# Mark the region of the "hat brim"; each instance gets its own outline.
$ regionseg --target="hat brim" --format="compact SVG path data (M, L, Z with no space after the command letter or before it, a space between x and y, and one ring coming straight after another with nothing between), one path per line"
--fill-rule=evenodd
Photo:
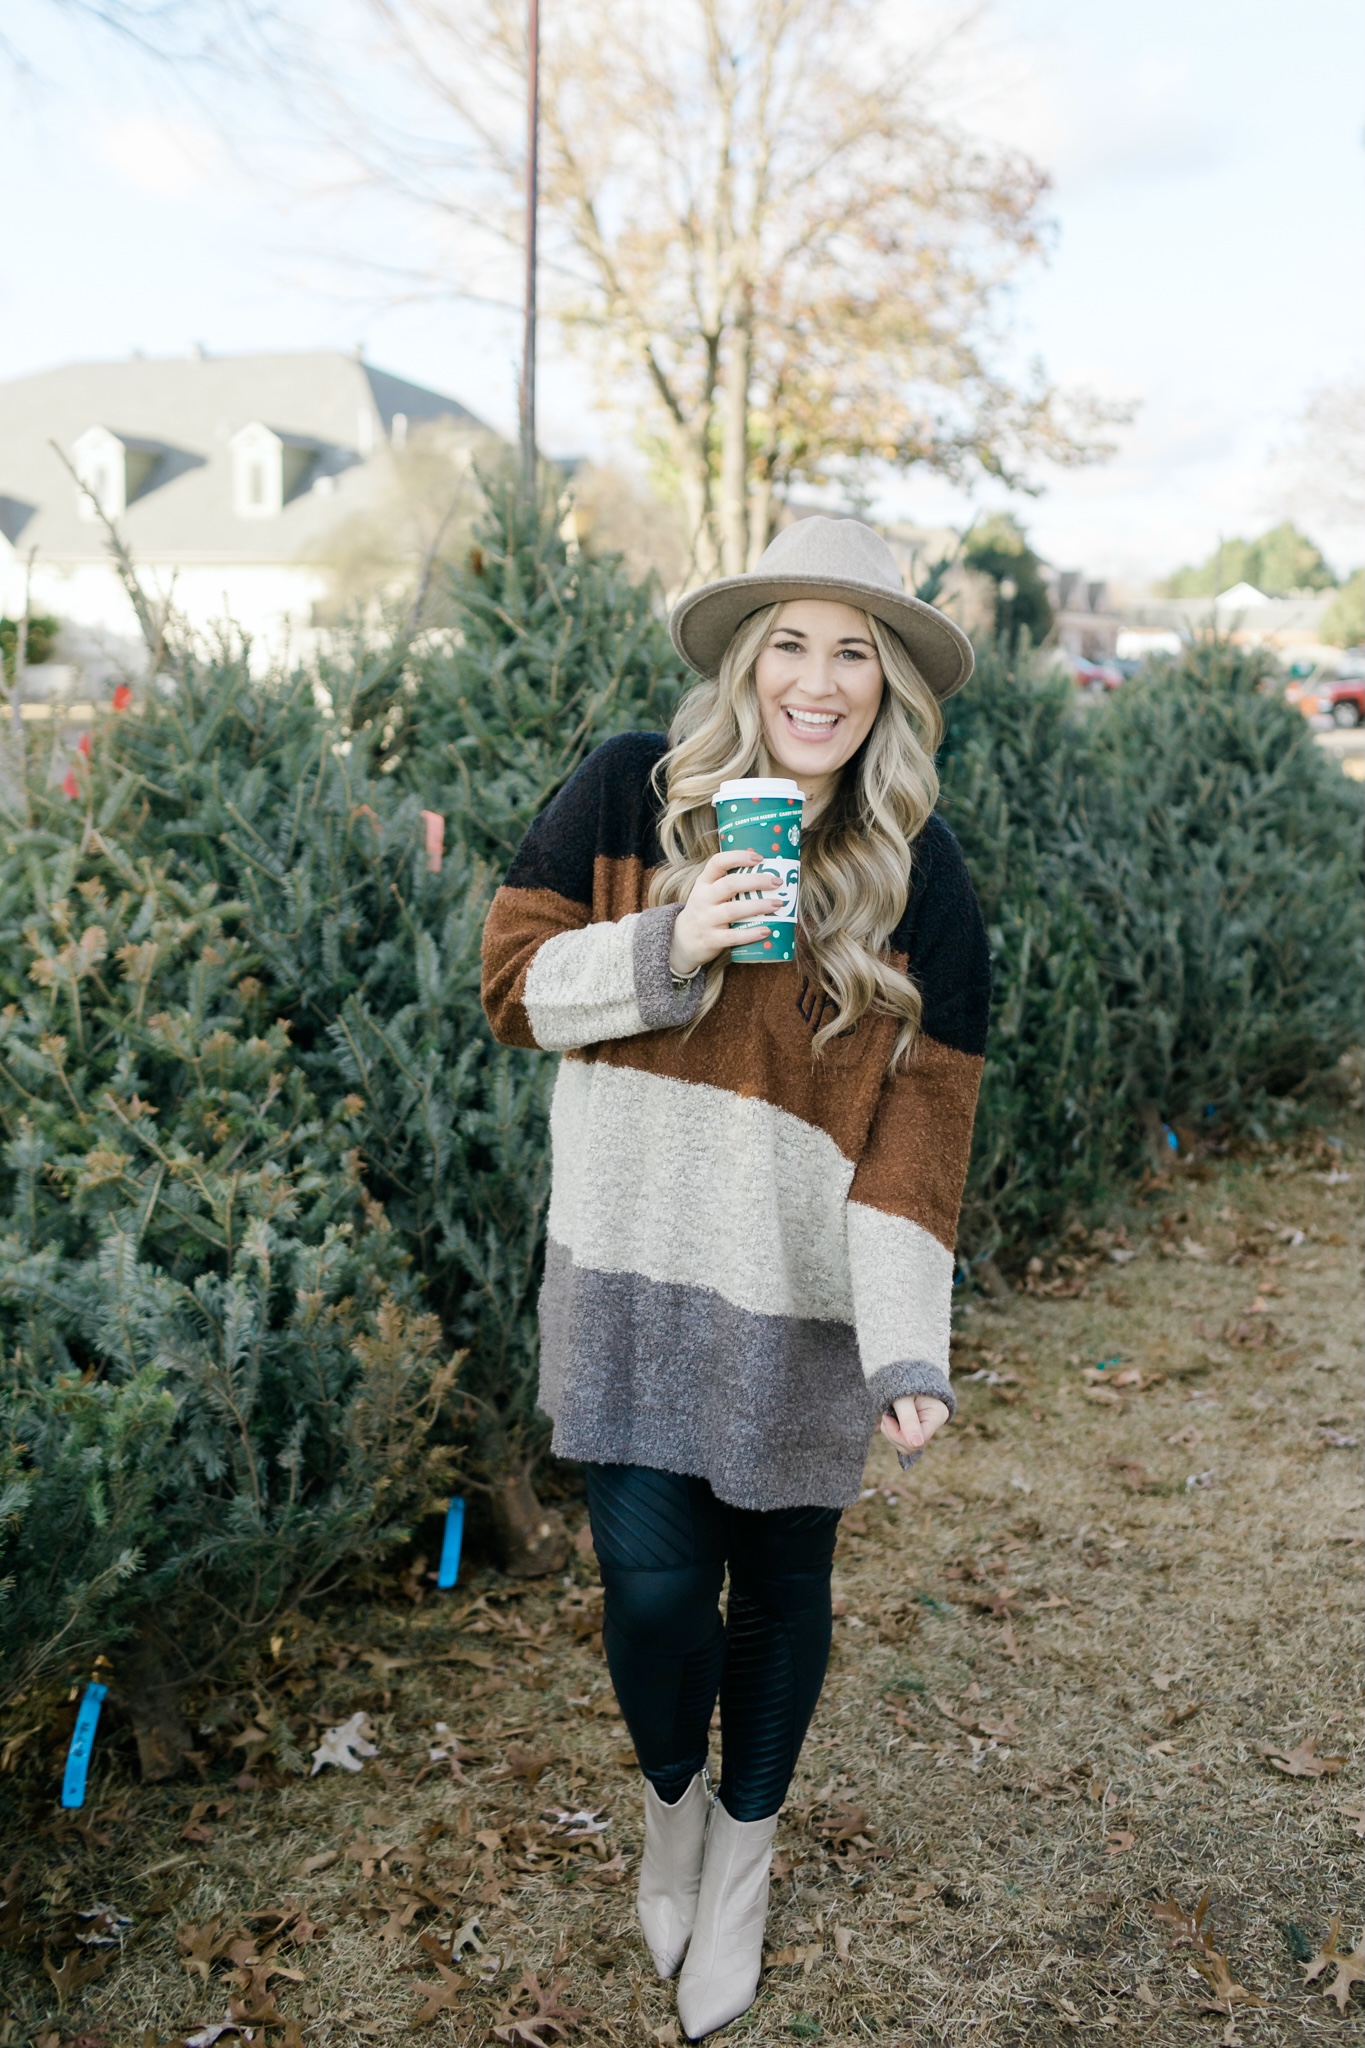
M783 576L748 575L710 582L680 599L668 619L673 646L688 664L704 677L714 677L737 628L749 615L772 604L817 598L846 603L865 611L896 633L935 697L941 702L962 688L972 673L975 656L968 636L945 614L922 600L870 583L845 578L795 574Z

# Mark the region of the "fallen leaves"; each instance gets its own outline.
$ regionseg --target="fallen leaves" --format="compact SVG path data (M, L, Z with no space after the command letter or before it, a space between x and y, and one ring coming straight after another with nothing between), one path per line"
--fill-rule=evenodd
M562 2004L564 1980L552 1979L548 1988L542 1989L535 1972L528 1967L524 1968L521 1982L492 2031L497 2038L506 2042L522 2044L522 2048L550 2048L544 2034L547 2029L559 2040L567 2038L569 2029L590 2017L587 2009Z
M1332 1916L1327 1939L1316 1955L1304 1965L1305 1981L1310 1983L1335 1966L1336 1974L1331 1984L1323 1987L1324 1995L1334 1998L1341 2013L1345 2015L1352 1985L1365 1981L1365 1927L1360 1931L1354 1951L1342 1951L1339 1944L1343 1916L1339 1913Z
M424 2001L408 2023L414 2028L433 2024L443 2013L455 2011L467 1998L471 1987L468 1979L445 1963L438 1955L432 1961L439 1975L436 1983L410 1980L410 1987Z
M71 1996L99 1978L115 1959L114 1951L102 1950L91 1953L76 1949L66 1954L60 1964L55 1964L49 1955L45 1955L43 1961L44 1970L56 1990L59 2010L64 2010Z
M565 1809L551 1807L544 1810L542 1817L555 1823L550 1830L551 1835L563 1835L569 1842L601 1834L612 1825L609 1818L600 1818L604 1809L581 1809L571 1812Z
M363 1769L363 1759L376 1756L379 1751L371 1739L372 1732L367 1714L360 1710L345 1722L325 1731L320 1744L314 1749L311 1775L315 1776L329 1764L356 1774Z
M1213 1932L1207 1922L1210 1894L1205 1892L1192 1913L1171 1897L1153 1908L1154 1917L1169 1928L1172 1949L1187 1945L1199 1951L1192 1959L1192 1967L1205 1982L1213 1995L1201 2003L1201 2009L1221 2013L1232 2022L1237 2005L1262 2006L1265 2000L1233 1980L1228 1958L1214 1947ZM1231 2026L1224 2038L1231 2038Z
M224 1917L217 1916L202 1925L187 1924L176 1929L176 1940L182 1956L182 1966L188 1975L200 1975L206 1984L209 1980L212 1964L226 1956L233 1941L239 1937L241 1930L236 1927L224 1934Z
M1131 1458L1111 1457L1105 1461L1109 1467L1117 1472L1130 1491L1136 1493L1148 1493L1158 1490L1159 1482L1152 1477L1143 1463Z
M513 1743L507 1750L503 1766L492 1774L496 1777L510 1777L533 1786L554 1761L554 1753L549 1751L537 1752Z
M1316 1737L1309 1736L1291 1750L1287 1745L1259 1744L1258 1749L1273 1768L1290 1777L1315 1779L1334 1774L1343 1768L1346 1761L1344 1756L1320 1756L1316 1749Z
M1145 1372L1137 1366L1125 1367L1118 1371L1110 1370L1107 1365L1084 1368L1082 1374L1083 1390L1087 1398L1115 1406L1123 1406L1123 1395L1128 1392L1139 1393L1149 1391L1165 1382L1166 1374L1162 1372Z
M876 1830L870 1826L868 1812L845 1796L836 1801L832 1797L837 1787L831 1782L800 1806L793 1809L793 1817L815 1835L836 1868L847 1873L865 1871L890 1858L894 1850L871 1840Z
M186 1974L200 1977L207 1988L215 1965L225 1963L232 1967L227 2019L220 2027L203 2029L203 2038L210 2043L222 2033L294 2025L278 2009L273 1988L276 1978L295 1985L305 1981L304 1974L279 1961L279 1950L286 1942L298 1948L312 1942L325 1932L295 1900L244 1917L246 1925L227 1921L219 1914L201 1925L186 1923L175 1934Z
M764 1968L799 1967L804 1974L808 1974L813 1964L823 1958L823 1942L817 1940L811 1943L799 1944L790 1944L766 1954L763 1959Z
M1246 1315L1232 1320L1223 1328L1223 1338L1229 1344L1246 1349L1266 1349L1276 1347L1281 1343L1280 1332L1264 1302L1252 1304Z
M234 1802L230 1799L196 1801L192 1806L187 1822L180 1832L178 1839L207 1846L213 1839L214 1829L206 1824L206 1817L211 1814L215 1820L223 1820L232 1809Z
M1344 1825L1348 1825L1351 1832L1361 1839L1365 1841L1365 1801L1360 1801L1354 1807L1343 1804L1338 1807L1337 1811Z
M1021 1731L1018 1720L1019 1709L1008 1708L982 1714L973 1703L964 1708L956 1706L948 1699L936 1695L932 1704L944 1717L968 1734L985 1737L994 1744L1014 1744L1020 1739ZM965 1697L971 1702L971 1692L979 1693L979 1688L974 1686Z

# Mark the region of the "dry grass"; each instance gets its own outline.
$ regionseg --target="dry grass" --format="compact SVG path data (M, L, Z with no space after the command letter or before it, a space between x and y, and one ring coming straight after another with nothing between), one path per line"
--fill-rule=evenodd
M1334 1962L1307 1982L1304 1968L1340 1911L1342 1953L1359 1925L1360 1778L1354 1763L1314 1774L1313 1758L1358 1755L1360 1462L1360 1419L1359 1153L1322 1150L1260 1168L1229 1166L1153 1202L1131 1244L1088 1245L1039 1292L962 1319L960 1423L908 1479L879 1438L867 1469L868 1496L841 1526L832 1669L781 1825L767 1970L756 2006L717 2042L1053 2043L1101 2030L1158 2044L1344 2039L1361 2010ZM473 2044L494 2038L576 2044L672 2042L672 1989L654 1980L632 1918L640 1800L592 1623L595 1570L580 1556L569 1581L520 1588L483 1571L452 1596L365 1606L294 1634L216 1715L205 1784L138 1789L115 1735L103 1747L84 1830L53 1824L54 1745L20 1821L7 1809L26 1905L10 1911L0 2041L168 2042L227 2015L231 1996L295 2022L270 2048L405 2038L429 1985L450 1987L429 2038ZM296 1742L364 1708L380 1750L360 1775L287 1776L259 1744L246 1787L231 1782L253 1749L228 1746L259 1705L291 1719ZM40 1957L84 1956L76 1914L102 1906L127 1919L121 1959L59 2010ZM287 1900L326 1930L276 1951L293 1978L251 1970ZM245 1945L189 1973L179 1947L216 1919ZM596 1841L542 1833L546 1809L598 1809L612 1824ZM530 2024L535 1998L515 1996L525 1968L580 2016ZM479 1942L442 1978L433 1951L460 1924ZM437 1720L458 1734L467 1756L425 1770Z

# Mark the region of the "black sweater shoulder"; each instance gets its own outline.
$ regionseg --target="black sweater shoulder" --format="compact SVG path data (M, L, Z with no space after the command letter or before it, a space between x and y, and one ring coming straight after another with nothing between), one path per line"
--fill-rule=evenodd
M667 750L667 736L650 732L626 732L608 739L588 755L529 829L508 870L505 882L515 888L552 890L574 902L591 906L595 860L639 858L647 868L659 860L656 831L661 804L651 780L654 768Z
M977 1056L984 1055L989 1021L991 974L989 947L980 910L961 847L947 824L934 812L915 843L911 888L906 910L889 943L908 957L908 970L923 998L922 1028L927 1035L951 1048Z

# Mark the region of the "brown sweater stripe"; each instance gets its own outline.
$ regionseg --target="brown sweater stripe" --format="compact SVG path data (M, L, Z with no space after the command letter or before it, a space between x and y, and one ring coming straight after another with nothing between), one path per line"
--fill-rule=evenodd
M525 889L503 885L496 893L485 926L482 943L482 1000L494 1036L508 1046L535 1047L537 1043L525 1007L525 985L532 960L546 940L562 932L583 929L590 921L589 909L548 889Z
M908 1071L897 1074L886 1087L856 1169L849 1199L917 1222L950 1250L954 1248L962 1191L966 1175L983 1060L945 1046L922 1034L915 1043Z
M635 857L621 858L599 855L594 859L592 893L592 922L616 921L644 907L648 899L648 883L654 870L646 871L641 860Z

